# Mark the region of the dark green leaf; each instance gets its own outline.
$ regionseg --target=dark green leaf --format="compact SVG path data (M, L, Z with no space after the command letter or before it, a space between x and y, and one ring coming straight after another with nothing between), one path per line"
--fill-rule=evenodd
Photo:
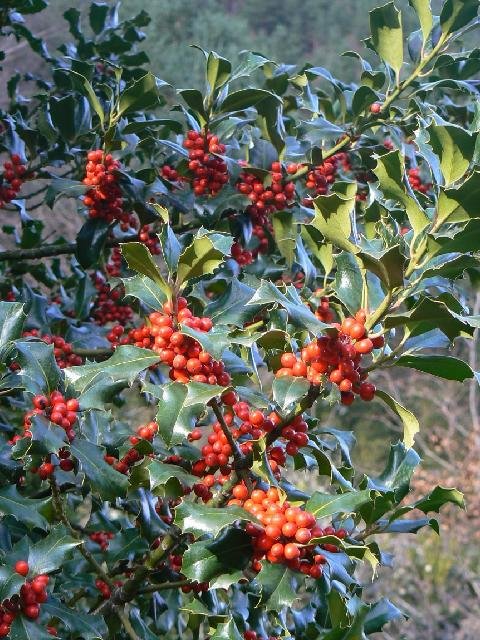
M421 429L418 421L414 414L404 407L388 394L382 390L377 390L375 395L386 403L402 421L404 429L403 441L406 447L409 448L413 446L415 434Z
M253 516L238 506L231 506L219 508L197 503L187 501L183 501L175 508L175 524L180 527L183 531L192 533L196 537L200 537L204 535L210 535L215 537L226 527L237 521L251 521Z
M56 525L49 533L46 537L30 547L28 558L28 562L30 575L46 574L59 569L75 547L81 544L81 541L74 538L69 534L63 525Z
M123 345L118 347L110 358L100 363L94 362L79 366L71 367L65 370L66 378L79 394L83 393L97 383L107 376L113 381L124 381L130 385L139 373L150 366L158 362L159 358L154 352L130 345Z
M121 278L125 288L125 297L132 297L139 300L153 310L157 310L161 309L167 298L163 289L156 284L152 279L144 275L139 274L129 278Z
M15 486L8 486L0 489L0 511L5 515L11 515L30 528L35 527L46 530L47 526L47 522L41 513L49 503L49 499L31 499L21 495Z
M145 245L139 242L124 243L120 245L122 254L127 262L130 269L146 276L155 282L158 287L163 291L166 297L171 298L171 292L170 288L165 281L158 267L155 263L150 253Z
M17 354L16 359L21 366L20 376L25 389L33 394L44 393L49 393L60 388L62 383L62 374L55 360L53 350L53 345L48 345L42 341L28 340L20 340L15 343Z
M347 513L345 514L355 513L358 508L370 500L371 490L363 490L334 495L318 492L314 493L306 505L306 509L314 513L317 518L321 518L335 515L341 513Z
M42 605L42 610L54 618L58 618L75 637L80 637L86 640L104 640L108 633L103 616L80 612L78 608L70 609L57 600L50 598L46 603ZM40 627L37 622L36 627ZM47 636L51 640L51 635Z
M105 452L104 448L87 441L76 437L70 446L72 455L78 460L85 475L92 488L93 491L98 492L102 499L113 501L118 497L124 496L128 487L128 480L126 476L115 470L104 459Z
M419 355L405 354L396 360L395 365L398 366L407 367L428 373L447 380L456 380L462 382L466 379L473 378L473 372L466 362L450 356L438 355Z
M85 222L77 236L76 256L82 267L87 268L98 262L100 254L103 248L109 232L109 224L102 218L90 219Z

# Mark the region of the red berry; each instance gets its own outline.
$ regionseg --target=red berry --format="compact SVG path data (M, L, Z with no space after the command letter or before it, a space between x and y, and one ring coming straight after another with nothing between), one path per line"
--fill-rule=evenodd
M27 562L23 560L20 560L15 563L15 572L23 576L27 575L29 571L29 566Z

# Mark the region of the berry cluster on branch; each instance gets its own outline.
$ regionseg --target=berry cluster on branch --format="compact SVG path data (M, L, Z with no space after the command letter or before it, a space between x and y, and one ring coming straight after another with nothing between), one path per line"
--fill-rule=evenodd
M220 143L217 135L189 130L182 145L188 150L189 161L188 168L193 176L192 185L195 195L200 196L206 195L213 196L217 195L222 188L228 181L228 174L226 162L217 155L225 153L225 145Z
M120 223L120 227L124 232L131 228L136 228L137 223L133 214L124 211L122 192L118 183L118 177L116 173L120 167L119 161L114 159L111 154L105 154L103 150L99 149L88 152L87 156L86 173L82 183L90 187L84 196L83 201L88 210L89 217L95 219L102 219L109 223L116 221Z
M356 313L355 317L347 317L341 324L333 323L337 331L335 336L323 336L305 346L301 351L300 358L290 352L283 353L281 357L281 368L276 371L276 377L288 376L305 377L314 385L322 385L327 377L333 383L337 385L341 393L342 404L349 405L354 401L356 393L362 399L368 401L373 399L375 392L375 386L366 381L368 374L362 369L361 364L362 357L371 353L374 348L381 348L385 342L382 336L369 338L365 327L366 317L365 311L361 310Z
M4 207L6 203L8 203L15 199L21 188L25 180L25 177L27 170L26 166L22 163L21 157L17 154L12 154L9 160L5 161L3 164L4 171L0 179L0 209Z
M48 598L46 588L49 581L49 576L40 573L31 580L27 580L21 587L19 592L2 601L0 605L0 638L7 637L10 633L10 627L13 622L20 614L31 620L37 620L40 614L40 605L46 602ZM15 565L15 572L24 577L28 575L29 571L29 567L27 562L23 560L18 560ZM52 635L56 635L55 629L47 627L47 631Z

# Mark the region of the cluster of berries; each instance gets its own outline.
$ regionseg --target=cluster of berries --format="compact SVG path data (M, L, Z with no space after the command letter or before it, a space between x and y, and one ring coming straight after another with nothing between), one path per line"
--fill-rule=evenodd
M40 336L39 331L35 329L23 332L23 337L34 337L38 338L47 344L52 344L54 347L54 356L57 363L61 369L72 366L77 366L83 364L83 359L74 353L73 354L72 345L66 341L63 337L55 335L47 335Z
M424 183L420 175L420 169L417 167L408 169L407 176L410 186L415 190L425 194L431 189L432 185L431 183Z
M351 405L357 393L363 400L369 401L373 399L375 392L375 386L365 381L368 375L360 366L362 356L371 353L373 349L382 347L384 343L383 336L368 338L365 326L366 316L365 311L361 310L356 313L355 317L347 317L341 324L333 324L337 329L337 336L321 337L304 347L299 358L293 353L283 353L281 357L281 367L276 373L276 377L289 376L306 377L313 385L319 385L323 383L325 374L330 381L338 386L341 393L342 404Z
M317 524L315 516L311 513L299 507L292 507L288 501L281 501L279 492L275 487L271 487L266 491L254 488L250 494L245 484L241 483L235 486L232 492L233 498L229 500L228 505L237 505L242 507L259 521L261 526L248 521L245 527L246 532L251 536L254 551L252 566L254 570L259 571L262 567L260 561L265 557L269 562L286 564L290 568L301 572L314 578L318 578L323 574L321 565L325 563L325 556L315 553L315 544L310 544L311 541L325 535L325 531ZM340 538L346 535L345 531L338 531L334 534Z
M188 150L189 159L188 168L194 176L192 184L195 195L199 196L206 195L215 196L228 181L228 173L226 163L215 154L223 154L226 146L220 143L217 136L210 133L205 134L190 129L182 145Z
M143 225L139 231L139 241L144 244L152 255L160 255L161 251L160 243L157 235L150 231L149 225Z
M181 333L181 324L201 332L209 332L213 325L211 318L194 316L188 306L185 298L179 297L176 302L176 311L170 302L164 303L162 311L154 312L149 315L149 323L130 331L128 337L128 341L140 347L149 348L158 353L162 363L170 367L170 379L185 383L191 381L228 386L231 380L222 362L214 360L210 354L204 351L199 343L193 338Z
M281 639L277 636L269 636L268 639L264 639L263 637L252 630L248 630L244 632L244 640L279 640Z
M89 217L95 219L102 219L109 223L117 220L120 224L120 228L124 231L136 227L136 221L133 215L123 210L123 199L116 172L120 166L119 161L115 160L111 154L105 154L102 149L90 151L87 156L86 175L82 183L91 187L85 194L83 201L88 210Z
M109 455L105 455L104 459L109 464L113 466L119 473L127 474L130 468L145 457L134 447L143 439L151 442L158 430L158 426L156 422L152 421L147 424L139 426L136 431L137 435L131 436L130 441L132 447L127 451L123 457L118 460L113 456Z
M96 588L100 591L100 593L105 600L109 599L111 595L111 590L109 585L104 581L100 579L96 579L95 584ZM123 581L116 581L114 586L120 587L123 585Z
M240 450L245 456L252 451L254 441L259 439L280 427L282 421L278 413L272 412L267 415L257 409L251 409L247 402L239 402L236 394L232 391L228 391L221 396L221 400L225 407L223 414L224 422L231 431L232 439L237 441ZM212 495L211 488L217 483L222 485L228 480L231 470L231 464L232 448L220 424L217 420L212 426L212 430L201 450L201 458L192 464L192 474L201 478L201 481L193 486L193 492L205 502L211 499ZM308 442L307 430L308 426L301 416L297 416L289 425L283 425L277 436L286 443L268 447L267 452L270 467L276 478L280 476L280 467L285 465L287 455L296 455L300 447L305 446ZM202 430L197 427L190 432L188 438L190 442L201 440L203 436Z
M113 539L115 534L111 532L103 531L98 531L90 534L89 537L93 542L100 546L102 551L106 551L109 546L109 541Z
M330 303L328 297L322 296L320 292L322 290L317 290L320 294L320 299L319 304L315 312L316 317L321 321L327 324L333 323L334 318L334 313L330 307ZM318 292L315 292L316 297Z
M252 235L257 239L258 245L253 251L253 256L256 258L258 254L267 254L269 247L268 233L273 234L273 226L270 218L264 210L260 210L256 205L252 204L245 209L245 213L249 216L252 224Z
M60 391L53 391L48 397L44 395L36 395L33 399L33 409L27 412L24 417L24 436L31 437L32 433L28 430L31 426L31 417L34 415L44 415L51 422L58 425L65 430L67 437L70 442L74 439L75 435L73 427L77 419L77 413L79 410L79 401L75 398L71 398L67 400Z
M282 276L276 282L277 285L281 285L284 284L288 285L292 284L295 288L299 289L303 289L305 279L305 275L303 271L299 270L294 273L295 274L283 273Z
M337 177L340 165L343 170L347 172L351 170L350 160L347 153L342 152L336 154L329 158L319 165L314 167L307 173L305 185L308 190L314 193L302 199L302 205L313 209L313 199L317 196L322 195L326 195Z
M98 292L92 312L92 315L96 323L102 326L111 322L116 322L122 325L126 324L133 318L133 309L128 305L123 305L118 303L123 296L121 289L117 288L113 290L101 274L96 273L92 275L93 283Z
M0 187L0 209L7 203L11 202L17 195L20 190L23 183L25 181L26 167L22 162L20 156L17 154L13 154L10 159L10 161L5 161L3 165L4 170Z
M273 226L269 215L263 210L259 210L256 205L251 204L245 210L245 214L249 217L252 227L252 238L255 239L249 248L244 247L240 239L237 239L232 246L231 253L232 257L242 266L250 264L257 258L259 254L264 254L268 253L269 247L269 241L268 234L273 235ZM232 214L231 218L236 217Z
M119 247L114 247L112 250L105 268L107 273L111 277L120 277L121 273L122 257L121 251Z
M37 620L40 614L40 604L45 603L48 598L46 590L49 580L47 575L41 574L34 577L32 581L27 581L21 586L19 594L15 594L9 598L2 601L0 608L0 638L7 637L10 632L10 627L12 623L18 615L23 615L31 620ZM29 573L29 567L27 561L21 560L16 562L15 567L15 572L24 577ZM52 635L56 635L56 631L53 627L46 630Z
M271 168L269 176L270 185L265 185L263 181L254 173L245 171L241 173L238 181L236 187L239 192L247 196L256 207L258 211L270 214L276 211L280 211L292 206L295 196L295 186L294 182L286 180L280 162L276 161L271 164ZM286 169L286 174L292 174L297 172L297 165L288 165Z
M252 263L254 258L253 256L253 252L243 247L241 243L237 240L232 244L231 251L231 255L233 259L237 261L240 266L245 266Z
M161 177L171 182L177 182L181 179L177 170L173 167L165 163L160 169L160 173Z

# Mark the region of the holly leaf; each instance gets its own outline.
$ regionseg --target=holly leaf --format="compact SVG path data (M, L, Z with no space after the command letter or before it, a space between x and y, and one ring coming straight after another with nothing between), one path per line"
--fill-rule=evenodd
M315 492L306 504L306 509L314 514L317 518L321 518L338 514L339 513L347 513L345 514L355 513L357 509L371 499L371 490L363 490L361 491L349 492L335 495L319 492Z
M443 6L440 16L440 25L444 34L448 34L460 29L466 25L477 16L479 5L477 0L446 0Z
M251 537L242 529L227 528L215 541L207 540L196 542L189 546L183 557L182 572L187 578L200 582L205 581L211 582L215 579L221 579L223 588L228 588L229 584L237 582L243 570L248 566L251 561L252 548Z
M359 250L354 243L350 241L351 233L351 219L350 217L355 205L356 188L356 183L338 183L336 186L336 191L330 195L320 196L314 199L315 217L311 225L320 231L326 240L349 253L355 253Z
M233 619L230 619L228 622L219 624L216 629L213 635L210 635L211 640L243 640L243 635L241 635Z
M0 597L2 601L9 598L16 593L18 594L22 586L25 582L25 578L14 571L11 566L0 566Z
M415 10L419 19L420 24L424 43L426 42L431 32L433 25L433 16L430 4L430 0L409 0L409 3Z
M32 340L20 340L15 343L17 353L16 358L21 367L20 375L25 389L33 394L49 394L53 391L62 387L62 374L55 360L54 356L53 345L48 345L42 341Z
M130 475L131 481L133 486L146 485L149 490L155 494L157 490L172 482L174 482L178 495L181 495L182 488L191 486L196 483L199 479L185 471L177 465L163 463L154 460L148 462L144 465L134 467Z
M197 234L193 241L184 250L179 256L176 282L178 287L184 288L190 280L198 278L206 274L212 274L218 268L230 251L233 240L227 236L219 234L211 234L210 236ZM214 235L221 236L217 239L213 238Z
M8 486L0 489L0 512L6 515L11 515L29 528L37 527L44 530L47 530L47 522L42 513L50 503L50 499L32 499L21 495L15 486Z
M152 351L131 345L120 345L115 351L111 357L102 362L94 362L79 366L71 367L65 369L65 375L67 380L73 387L78 394L82 394L107 377L114 382L125 381L125 386L132 383L140 372L159 361L159 357Z
M128 480L126 476L117 471L104 460L105 449L90 442L77 437L73 441L70 446L71 453L78 461L93 490L99 494L103 500L113 501L118 497L125 496L128 488Z
M19 615L14 620L10 628L9 636L10 640L51 640L52 636L36 622L31 621L23 615Z
M74 548L82 543L69 534L63 525L58 525L51 530L47 536L30 547L28 558L29 571L30 575L46 574L56 570L61 567L64 562L69 556Z
M278 211L273 214L272 218L272 222L275 240L277 246L281 256L285 258L288 268L291 268L294 260L296 243L296 232L292 212L288 211Z
M145 245L139 242L129 242L120 245L122 254L128 264L129 268L151 279L161 290L169 300L171 297L171 290L165 281L158 267L155 263L150 253Z
M423 355L404 354L395 361L395 366L406 367L427 373L448 380L454 380L462 382L466 379L473 378L474 374L472 370L467 363L457 358L450 356L429 354Z
M163 304L167 299L164 289L161 287L149 277L141 274L131 277L122 279L125 289L125 297L131 297L137 299L148 307L154 310L161 309Z
M104 620L102 616L81 612L77 608L71 609L54 598L49 598L47 602L42 605L42 610L51 617L59 619L75 637L79 636L85 640L102 640L109 634ZM51 635L47 636L51 640ZM35 627L39 628L38 623Z
M413 508L420 510L426 514L433 511L438 513L443 505L447 503L451 503L463 509L466 509L463 493L454 488L446 488L438 485L430 494L414 503Z
M415 198L407 193L404 184L404 175L405 173L404 160L399 151L397 150L380 156L377 160L377 164L373 171L377 177L379 182L379 187L387 199L390 199L402 205L405 209L410 223L416 236L431 223Z
M257 313L261 308L261 305L246 305L252 298L255 292L253 288L233 277L227 284L224 292L206 306L205 311L205 315L211 318L215 326L222 325L231 325L243 328L244 324L254 318Z
M175 524L180 527L183 531L193 533L195 537L200 537L204 535L210 535L215 537L226 527L237 521L252 521L252 516L242 508L235 506L231 506L219 508L197 503L187 501L183 501L175 508Z
M284 410L292 404L297 402L306 395L310 387L310 383L305 379L300 377L284 376L285 377L275 378L272 387L274 401Z
M13 341L20 337L26 316L23 310L24 306L22 303L0 301L0 352Z
M461 127L456 125L438 125L432 124L427 130L430 137L430 144L434 152L440 158L440 166L446 186L450 186L464 175L468 168L472 159L475 148L476 137Z
M261 596L260 605L270 611L278 611L285 607L292 607L299 597L298 589L299 575L295 573L283 564L277 564L265 563L255 579L261 587Z
M159 432L165 443L169 446L183 442L193 428L198 417L205 411L207 403L214 397L222 394L227 388L215 385L193 382L187 384L173 382L158 388L159 401L158 405L157 420L159 427Z
M404 407L388 394L382 390L377 390L375 396L383 400L402 421L404 429L404 434L403 441L406 447L409 448L413 446L415 434L420 430L420 426L418 420L414 415L414 414Z
M403 31L402 26L401 13L395 6L393 2L389 2L383 6L376 8L370 12L371 43L381 59L393 68L398 78L403 62Z

